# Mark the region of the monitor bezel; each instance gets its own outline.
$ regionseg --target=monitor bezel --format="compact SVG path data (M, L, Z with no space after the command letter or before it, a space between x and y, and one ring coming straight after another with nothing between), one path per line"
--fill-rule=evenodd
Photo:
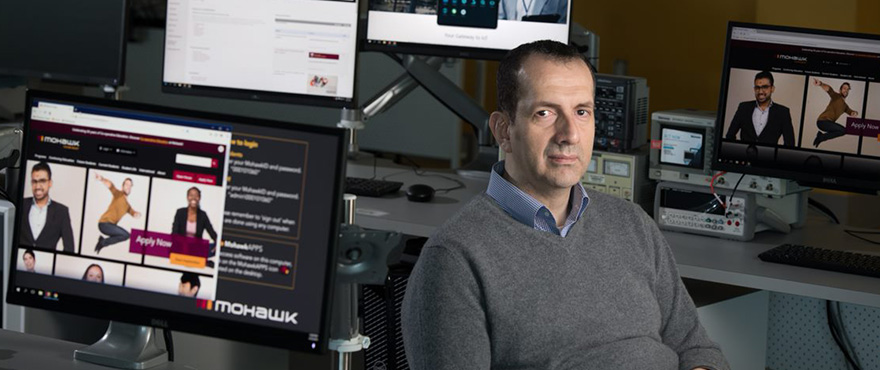
M715 171L726 171L746 174L781 178L793 180L804 186L809 186L869 194L880 194L880 179L872 181L866 178L855 177L850 174L810 173L782 168L754 167L750 165L721 162L718 154L722 146L725 114L730 73L730 48L732 31L734 27L751 28L775 31L793 32L808 35L833 36L880 41L880 35L874 35L839 31L821 30L797 27L770 25L732 21L728 23L723 60L718 107L716 112L714 152L711 168ZM827 153L841 156L860 157L860 156L828 151L815 150L816 153ZM761 145L768 147L780 148L780 145ZM880 157L876 160L880 164Z
M266 326L230 321L192 314L139 306L100 299L65 294L62 300L54 301L22 292L16 292L16 258L9 258L9 277L6 299L7 303L110 320L171 330L176 330L244 342L318 354L325 353L329 339L332 296L335 285L339 222L333 222L329 228L327 258L327 266L324 279L325 284L322 300L322 312L318 342L308 340L309 334ZM333 203L331 207L332 220L340 220L347 147L346 130L337 128L307 125L203 112L136 103L69 95L52 92L29 90L26 96L27 104L23 129L27 132L34 99L53 100L77 104L92 104L114 109L146 110L166 115L180 115L201 120L250 125L280 129L294 129L335 138L340 160L336 161L334 171L338 179L333 185ZM19 235L22 219L16 214L13 232L11 255L17 255ZM27 153L27 140L23 140L21 153ZM20 176L19 185L22 190L26 176ZM15 197L17 202L21 203L24 191ZM41 278L53 279L58 277L40 275ZM129 289L124 287L107 287L113 289ZM316 348L310 347L316 342Z
M368 33L370 20L369 11L369 0L360 0L367 2L363 24L362 37L360 42L362 51L369 51L400 54L409 54L429 56L448 57L468 59L500 61L510 50L504 49L484 48L462 47L456 46L421 43L396 42L388 43L381 43L385 40L369 40ZM572 15L574 12L574 0L569 0L568 29L566 36L565 44L571 44L571 32L573 25Z
M39 78L48 81L95 86L108 86L117 87L125 85L128 34L130 34L130 2L127 0L121 0L123 4L122 7L122 13L119 18L122 23L118 42L119 50L118 57L116 64L118 75L110 78L69 74L60 74L49 71L43 71L26 69L6 68L0 67L0 74Z
M353 79L352 98L347 98L291 93L276 92L272 91L243 89L231 87L221 87L202 85L178 86L182 84L165 81L166 55L167 37L163 37L162 50L161 92L182 95L233 99L240 100L255 101L336 108L354 109L358 107L358 75L360 43L362 36L360 13L360 2L365 0L353 0L357 6L357 24L355 28L354 66L352 75ZM166 9L165 24L167 28L168 13Z

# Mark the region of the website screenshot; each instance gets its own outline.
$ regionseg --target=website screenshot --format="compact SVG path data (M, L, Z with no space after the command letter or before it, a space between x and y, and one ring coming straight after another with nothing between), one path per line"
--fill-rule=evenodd
M333 97L352 98L354 94L354 77L357 36L357 3L353 1L305 0L243 2L232 0L170 0L168 5L164 83L216 87Z
M880 157L880 41L876 40L769 30L733 27L729 44L728 57L729 76L726 87L726 106L723 117L722 157L735 161L775 162L776 167L812 165L823 170L866 173L877 166L868 157ZM752 125L756 103L764 100L772 102L767 118L759 125Z
M367 41L371 43L402 43L510 50L521 44L542 39L549 39L567 42L569 35L569 1L554 2L555 6L532 7L528 9L515 7L504 7L514 2L489 0L437 1L430 3L422 3L414 2L406 4L391 0L369 0ZM481 19L486 17L489 9L494 10L491 14L492 19ZM479 18L470 20L474 15Z
M222 223L231 132L215 127L209 128L143 120L138 115L92 107L41 102L31 110L29 153L26 163L25 207L34 212L22 213L23 219L20 242L44 250L59 250L67 254L57 256L52 273L57 276L66 277L177 295L180 278L199 279L201 296L214 297L216 290L216 243L222 239L222 230L214 231L209 220ZM187 224L186 210L190 207L198 212L192 226ZM33 214L42 209L49 213L44 219ZM62 235L52 243L52 235Z
M301 331L315 342L322 323L329 251L335 240L333 208L342 174L342 136L336 133L224 122L189 121L173 116L55 102L37 102L32 109L27 139L24 204L30 206L21 213L16 285L55 294L47 299L63 299L67 294ZM40 210L48 210L48 217L38 216Z

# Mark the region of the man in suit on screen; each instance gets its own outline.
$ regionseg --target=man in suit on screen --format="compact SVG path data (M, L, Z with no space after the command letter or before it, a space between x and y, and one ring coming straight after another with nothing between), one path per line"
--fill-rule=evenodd
M56 201L51 200L49 193L52 186L52 176L51 169L46 162L39 162L32 167L31 175L32 197L25 198L23 202L22 215L26 219L22 224L23 229L20 235L20 244L27 245L46 250L55 250L59 240L62 240L64 252L74 253L74 240L68 207Z
M734 115L729 128L725 137L731 140L736 140L737 133L739 133L739 140L746 142L773 145L777 144L781 136L784 146L795 146L794 132L789 108L772 101L772 95L775 91L773 75L767 71L762 71L755 76L754 91L756 99L740 103Z

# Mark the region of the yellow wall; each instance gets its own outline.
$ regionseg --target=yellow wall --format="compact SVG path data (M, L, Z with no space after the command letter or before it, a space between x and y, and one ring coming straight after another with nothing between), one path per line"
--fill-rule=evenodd
M821 0L800 0L796 1L784 0L757 0L757 16L756 21L760 23L841 31L856 32L857 0L837 0L833 1Z
M600 73L611 73L614 60L621 59L628 61L628 75L646 77L651 90L650 111L680 108L694 108L714 110L718 103L719 84L727 25L729 20L754 22L756 12L755 1L683 0L619 0L603 2L584 2L574 1L574 14L572 19L600 36Z

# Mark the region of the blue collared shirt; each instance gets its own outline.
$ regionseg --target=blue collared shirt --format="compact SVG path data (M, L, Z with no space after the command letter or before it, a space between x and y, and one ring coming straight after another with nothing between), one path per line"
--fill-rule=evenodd
M524 225L565 237L571 228L580 218L589 203L589 199L585 190L579 181L572 189L570 199L570 211L561 230L557 226L556 221L547 207L503 178L504 168L504 160L493 165L487 190L487 194L495 200L499 206L516 220Z

